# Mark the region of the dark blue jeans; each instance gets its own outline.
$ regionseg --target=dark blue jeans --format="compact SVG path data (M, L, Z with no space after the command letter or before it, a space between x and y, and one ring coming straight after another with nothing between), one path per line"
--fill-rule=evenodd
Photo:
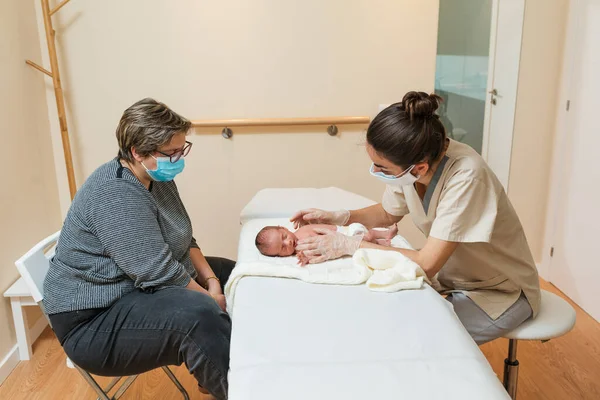
M167 365L179 365L184 362L199 384L220 400L227 398L231 322L229 317L211 297L182 287L170 287L151 292L136 290L124 296L107 309L75 311L50 316L51 323L66 353L73 362L90 373L103 376L115 376L134 375ZM224 285L235 265L231 260L207 257L212 269ZM84 319L68 332L64 332L64 326L78 319ZM85 320L89 312L95 313L89 319Z

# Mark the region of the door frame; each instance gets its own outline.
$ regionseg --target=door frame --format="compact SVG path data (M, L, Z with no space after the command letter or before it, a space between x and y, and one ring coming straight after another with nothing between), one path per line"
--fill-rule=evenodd
M557 106L554 137L554 145L551 165L549 195L546 215L542 262L538 267L538 271L541 277L551 282L552 256L552 249L554 245L559 213L559 205L566 176L563 167L565 156L562 150L567 139L570 121L567 105L572 92L572 79L576 54L580 47L581 31L578 22L581 16L581 0L571 0L569 4L566 33L563 55L559 94L559 101Z
M508 1L492 0L492 19L491 24L487 90L488 97L485 103L484 125L482 149L482 156L498 177L507 192L509 188L509 184L512 149L513 144L519 79L525 9L525 0L514 0ZM505 138L506 131L498 132L492 132L491 125L493 110L490 91L495 88L495 71L506 67L506 60L500 60L497 56L498 30L510 31L514 36L512 40L519 43L518 52L509 60L516 71L515 76L511 77L512 82L507 86L515 89L508 96L504 94L507 107L512 107L512 121L510 121L510 138ZM501 17L508 18L516 15L521 19L516 25L514 19L500 21Z
M488 63L488 77L486 87L486 92L488 92L486 96L484 118L484 126L482 144L482 156L487 163L489 151L489 146L490 124L491 120L490 116L491 110L491 103L489 94L489 90L493 88L496 57L496 43L498 19L498 6L499 0L492 0L492 8L490 32L489 54Z

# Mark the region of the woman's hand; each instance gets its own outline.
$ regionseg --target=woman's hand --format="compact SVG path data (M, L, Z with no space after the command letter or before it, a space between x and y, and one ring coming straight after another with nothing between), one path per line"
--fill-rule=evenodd
M227 312L226 309L226 299L224 295L222 294L215 295L211 294L211 295L213 298L217 303L221 309L225 312Z
M298 211L289 219L293 223L295 229L308 224L319 224L344 225L347 223L350 217L350 210L327 211L313 208Z
M208 288L208 292L212 298L216 301L220 308L226 313L226 301L225 297L222 292L221 285L220 287L220 282L215 279L209 279L207 282Z
M211 297L219 306L226 313L226 301L225 297L222 293L221 287L219 282L213 279L209 280L208 286L208 290L204 289L198 282L193 279L191 279L186 287L188 289L196 291L202 293ZM215 281L215 283L209 282L211 281Z
M352 255L359 248L362 241L362 235L352 236L347 236L341 233L322 228L316 228L315 232L319 234L318 236L309 237L299 241L296 250L298 254L298 258L301 265L320 263L324 261L338 258L347 255Z

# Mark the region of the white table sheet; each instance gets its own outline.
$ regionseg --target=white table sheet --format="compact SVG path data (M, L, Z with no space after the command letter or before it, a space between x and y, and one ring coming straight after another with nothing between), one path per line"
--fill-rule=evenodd
M229 380L229 400L310 400L419 399L508 399L507 394L482 354L463 328L445 300L429 287L422 290L397 292L392 294L371 292L365 287L314 285L295 280L248 277L240 282L234 311Z
M271 188L260 190L250 201L241 212L240 219L242 224L252 219L263 218L288 218L295 212L304 208L319 208L327 210L336 210L341 208L352 209L359 209L376 204L373 200L335 187L327 188Z

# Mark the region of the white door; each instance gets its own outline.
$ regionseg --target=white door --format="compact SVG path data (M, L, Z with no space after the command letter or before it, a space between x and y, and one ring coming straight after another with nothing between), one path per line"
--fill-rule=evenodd
M483 139L482 155L499 179L506 190L508 190L516 105L518 80L522 39L522 31L524 18L525 0L496 0L494 3L491 38L490 43L490 70L487 87L488 91L488 100L486 104L485 125Z
M553 177L555 198L555 222L550 244L553 248L553 255L550 259L549 280L597 320L600 320L600 249L600 121L598 114L600 107L600 0L576 0L571 2L571 14L568 31L565 68L565 94L563 114L563 123L559 125L559 138L557 145L556 173ZM566 111L566 100L569 100L569 111Z
M435 90L445 100L439 111L441 119L450 137L469 145L482 154L502 183L507 188L509 178L521 45L524 10L524 0L483 0L475 2L471 0L440 0Z

